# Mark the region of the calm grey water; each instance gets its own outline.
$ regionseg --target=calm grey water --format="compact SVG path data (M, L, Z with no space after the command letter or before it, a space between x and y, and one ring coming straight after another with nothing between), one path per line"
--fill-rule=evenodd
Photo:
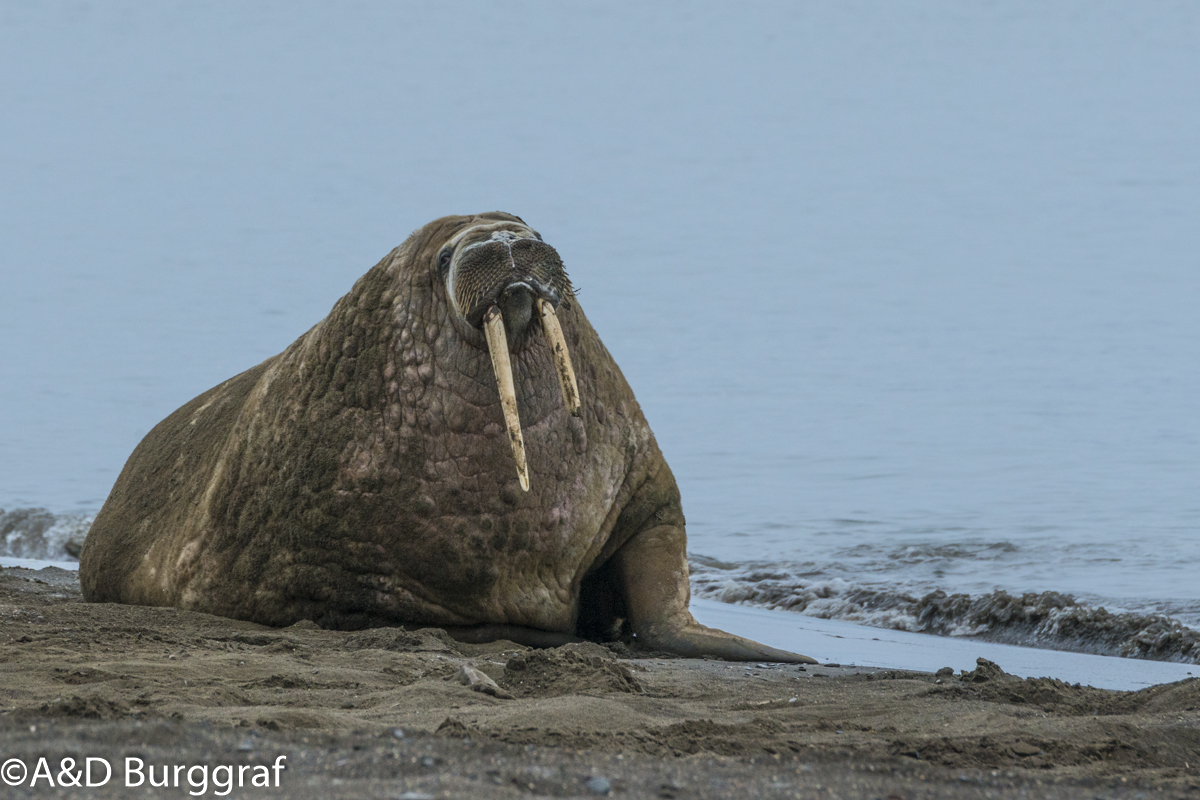
M1200 624L1200 97L1200 7L1188 2L870 3L289 3L3 3L0 16L0 507L43 506L60 513L98 509L128 454L154 423L199 392L283 349L411 230L442 214L502 209L521 215L561 251L587 312L634 387L682 487L693 552L728 561L775 564L829 581L907 589L1068 591L1124 608L1163 609Z

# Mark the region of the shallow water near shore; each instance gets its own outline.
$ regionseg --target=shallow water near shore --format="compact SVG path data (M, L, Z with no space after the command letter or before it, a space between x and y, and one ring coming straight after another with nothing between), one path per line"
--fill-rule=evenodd
M1004 636L1007 617L983 609L994 592L1032 596L1055 620L1102 626L1097 609L1135 615L1126 639L1170 636L1154 613L1200 628L1200 370L1200 231L1200 115L1190 77L1200 72L1192 6L1051 3L972 8L930 2L900 7L687 4L410 8L297 4L218 8L114 3L6 8L0 18L0 100L11 123L0 130L0 226L4 276L0 310L0 509L49 508L55 532L41 552L16 525L0 535L2 555L58 559L57 545L99 508L130 451L153 425L196 394L287 347L411 230L440 215L502 208L522 216L558 248L580 292L581 303L636 392L682 489L699 596L915 630L933 592L967 595L974 607L941 605L942 633ZM1009 630L1033 645L1075 647L1062 624ZM1070 610L1045 593L1075 596Z

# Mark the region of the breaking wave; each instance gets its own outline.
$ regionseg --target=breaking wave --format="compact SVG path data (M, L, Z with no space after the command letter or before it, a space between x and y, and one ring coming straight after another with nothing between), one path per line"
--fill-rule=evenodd
M43 508L22 508L9 511L0 508L0 556L53 561L77 561L83 541L95 518L95 514L54 514Z
M770 565L729 564L694 555L690 560L692 596L730 603L762 607L890 629L950 636L969 636L993 642L1102 655L1200 664L1200 632L1169 616L1155 613L1111 612L1100 606L1078 601L1072 596L1051 591L1016 595L1000 590L981 595L953 594L935 590L919 595L894 588L866 586L809 572L801 574Z

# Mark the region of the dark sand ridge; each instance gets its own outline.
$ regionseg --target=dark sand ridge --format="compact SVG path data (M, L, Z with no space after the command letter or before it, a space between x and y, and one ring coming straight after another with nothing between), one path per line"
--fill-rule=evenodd
M171 609L84 604L71 571L7 569L0 578L0 757L26 759L98 756L119 764L129 755L157 764L262 764L289 755L282 788L231 795L274 797L441 797L594 796L607 785L616 797L843 797L1156 796L1200 798L1200 679L1129 693L1088 689L1048 679L1016 680L987 662L965 677L847 668L777 666L625 656L595 644L537 652L506 643L475 647L454 643L438 630L329 632L304 623L282 630ZM129 793L116 779L102 789L9 789L15 797L122 797ZM456 678L465 663L493 677L508 700L472 690ZM185 786L155 796L188 796Z

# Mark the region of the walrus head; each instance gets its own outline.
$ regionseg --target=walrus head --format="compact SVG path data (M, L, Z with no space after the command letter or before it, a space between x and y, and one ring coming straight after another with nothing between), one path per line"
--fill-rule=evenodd
M574 416L580 416L579 392L570 355L555 311L572 293L571 283L556 249L543 242L540 235L518 220L504 220L473 225L453 236L439 251L436 263L454 314L469 327L484 331L521 487L529 490L528 469L512 374L510 347L525 340L529 333L539 328L551 349L566 409Z

